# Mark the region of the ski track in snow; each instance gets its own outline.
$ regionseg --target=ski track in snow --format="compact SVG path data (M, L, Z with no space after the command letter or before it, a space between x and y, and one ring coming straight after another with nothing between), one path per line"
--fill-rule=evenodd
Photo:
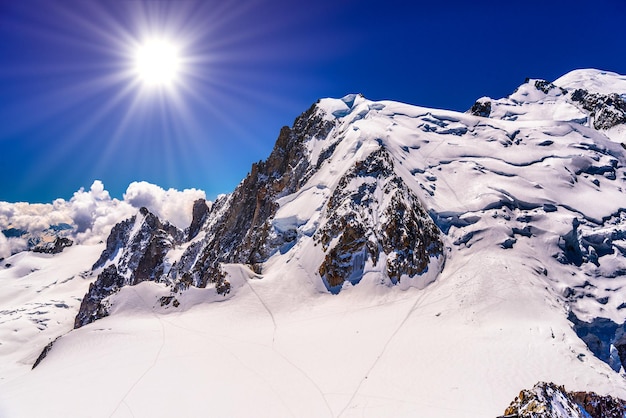
M367 370L344 407L336 417L339 418L346 412L358 393L364 382L367 380L368 376L376 366L381 358L385 353L389 345L400 330L417 307L420 301L425 297L426 293L421 293L416 296L415 301L404 317L387 340L379 354L375 358L372 364Z
M278 329L278 326L274 315L267 304L251 284L249 279L245 279L248 286L262 305L271 318L273 325L272 345L271 348L275 353L295 369L303 376L316 388L329 412L331 418L333 415L332 409L323 391L316 381L311 378L312 377L276 348L275 344L275 340Z
M368 378L371 373L384 355L392 341L404 326L408 320L420 306L420 303L426 298L430 296L430 294L426 292L421 292L416 295L415 300L401 321L387 340L379 354L375 358L371 365L367 370L344 407L336 417L339 418L347 412L350 406L358 394L362 386ZM445 275L448 277L453 277L459 270L463 268L463 264L452 272ZM472 255L467 261L468 264L476 255ZM456 411L463 411L458 409L449 409ZM431 302L434 303L441 302L439 300ZM443 300L446 299L450 296L444 296ZM469 277L467 281L472 280Z
M165 345L165 329L161 317L156 314L140 293L136 291L135 287L130 287L135 294L142 302L145 307L149 307L153 316L159 323L161 331L161 342L152 363L135 381L129 388L109 416L110 418L114 416L123 403L133 416L130 406L126 402L127 397L130 395L135 388L156 365L161 354L162 350Z
M274 315L267 304L265 302L260 296L251 284L250 281L246 277L245 282L252 292L256 297L272 320L273 327L272 344L273 346L274 344L277 331L277 324Z

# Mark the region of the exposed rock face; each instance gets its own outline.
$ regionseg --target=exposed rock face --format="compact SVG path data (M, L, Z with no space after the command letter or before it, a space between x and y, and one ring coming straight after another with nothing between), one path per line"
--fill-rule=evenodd
M73 241L69 238L57 236L53 242L41 243L35 246L32 250L34 252L52 254L56 254L62 252L64 249L73 245Z
M275 215L278 205L276 201L279 197L295 192L303 185L310 174L311 167L308 160L305 143L314 137L325 137L334 125L316 112L316 106L312 107L296 119L292 128L283 127L272 152L266 161L253 164L251 171L231 195L222 198L214 203L205 225L207 239L203 243L190 246L173 272L178 279L198 287L204 287L209 283L221 283L219 263L241 263L256 266L265 261L274 250L284 242L284 237L279 237L269 240L271 218Z
M424 273L428 267L431 257L442 256L443 245L439 237L439 231L416 197L394 172L392 160L383 147L358 163L342 177L327 205L328 221L315 235L325 252L331 247L318 271L330 291L337 291L346 280L356 284L361 278L367 261L378 264L381 253L385 254L386 274L396 284L403 275L411 277Z
M163 259L167 252L175 245L184 241L184 233L169 223L163 223L143 206L137 215L118 224L113 228L107 242L107 246L92 269L96 269L103 266L108 262L116 261L119 272L128 278L128 284L133 285L145 280L157 280L164 272Z
M145 208L141 208L139 214L116 225L111 231L106 248L93 266L94 270L108 265L91 286L83 300L75 322L76 329L109 314L108 308L103 300L124 286L137 284L143 281L166 281L172 285L174 290L180 290L192 285L204 288L208 283L215 283L216 291L221 294L230 293L230 284L221 268L220 263L242 263L256 265L264 261L287 238L278 236L268 240L271 219L278 208L276 198L297 191L305 181L311 169L304 144L315 136L325 137L333 126L333 122L326 120L316 112L317 108L313 105L309 110L296 119L292 128L284 127L281 131L273 151L266 161L254 164L250 173L231 195L223 197L210 206L203 200L194 201L191 226L184 233L168 223L163 223ZM207 232L202 240L191 243L181 258L170 267L165 261L166 254L176 245L196 238L201 230Z
M491 101L485 100L481 101L478 101L473 104L470 110L470 114L477 116L485 117L489 117L491 112Z
M57 337L52 341L44 347L44 348L36 360L32 367L32 369L34 369L46 358L48 354L52 349L54 344L60 337Z
M623 418L626 413L626 401L608 396L600 396L593 392L572 392L571 395L575 402L580 406L593 418Z
M626 411L626 401L608 396L601 396L591 392L567 392L564 387L551 383L539 382L530 390L522 390L519 395L505 411L503 417L514 418L583 418L587 417L598 418L623 418Z
M187 240L191 240L196 237L202 227L206 221L210 211L209 207L205 199L199 199L194 202L192 213L192 220L191 224L188 229L187 234Z
M79 328L95 321L101 318L108 316L108 306L102 301L107 297L118 291L125 283L125 278L119 274L115 265L111 264L100 274L95 282L90 285L89 290L83 299L77 315L75 319L74 328Z
M107 307L101 302L107 297L116 292L124 285L134 285L146 280L155 281L161 280L168 270L168 266L164 263L167 252L175 245L183 241L184 233L168 223L163 223L145 208L141 208L138 214L118 224L113 228L107 241L107 245L98 261L94 264L93 269L99 268L111 263L104 269L95 282L91 284L88 292L83 299L77 316L75 320L75 328L88 324L108 314Z
M535 80L534 84L536 89L543 92L544 94L548 94L552 89L556 89L558 88L562 94L566 94L568 90L558 87L552 83L545 80Z
M626 123L626 99L615 93L606 95L595 93L590 93L583 89L578 89L573 92L571 97L573 101L580 102L584 109L588 110L595 118L593 124L595 129L608 129L614 126L622 123Z

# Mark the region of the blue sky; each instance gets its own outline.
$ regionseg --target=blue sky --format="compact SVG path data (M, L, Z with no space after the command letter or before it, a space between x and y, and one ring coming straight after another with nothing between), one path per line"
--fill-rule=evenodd
M95 179L101 180L114 197L120 197L130 182L144 180L166 188L197 188L205 190L209 198L232 191L249 170L251 163L268 157L281 126L291 124L294 118L319 98L358 92L373 100L390 99L425 106L465 111L480 96L502 97L512 92L527 77L554 79L573 69L591 67L626 74L626 2L619 0L430 2L323 0L313 2L180 0L164 1L116 0L0 0L0 200L42 202L69 197L80 187L88 188ZM168 39L178 45L183 68L172 89L145 88L133 73L133 48L154 37Z

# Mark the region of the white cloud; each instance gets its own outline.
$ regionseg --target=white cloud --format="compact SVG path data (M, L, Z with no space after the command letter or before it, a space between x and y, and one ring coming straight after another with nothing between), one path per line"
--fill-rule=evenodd
M6 258L7 257L11 255L11 249L8 241L6 237L1 233L0 234L0 259Z
M12 228L20 229L32 235L36 235L53 225L65 223L74 227L69 236L78 243L91 244L106 240L113 226L121 221L134 215L140 207L145 206L162 220L167 221L182 229L188 227L191 222L193 202L200 198L205 198L205 192L197 189L187 189L180 191L173 189L165 190L158 186L145 182L134 182L130 184L122 200L112 198L101 181L95 180L88 191L83 188L79 189L69 201L58 199L48 204L32 204L23 202L17 203L0 202L0 230ZM26 240L19 238L7 238L0 233L0 257L8 252L15 253L26 249Z
M83 188L76 192L69 203L71 210L71 216L78 233L83 233L92 227L98 214L98 209L109 206L113 203L108 191L104 190L104 184L97 179L92 185L89 192L85 192Z
M191 223L193 202L199 198L206 199L205 192L197 189L187 189L180 191L173 189L165 190L156 185L141 181L143 182L134 182L130 184L124 196L124 200L137 209L144 206L156 215L162 220L166 220L181 229L188 227Z
M57 208L51 204L31 204L23 202L15 203L0 202L0 229L14 228L29 231L40 231L52 225L60 223L71 223L71 218L68 216L67 211L59 208L63 204L57 203Z

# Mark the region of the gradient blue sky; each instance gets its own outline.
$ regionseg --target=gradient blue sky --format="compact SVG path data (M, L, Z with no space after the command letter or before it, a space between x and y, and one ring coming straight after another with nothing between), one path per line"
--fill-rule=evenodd
M436 2L325 0L304 2L257 0L224 1L56 0L0 0L0 200L46 202L58 197L67 199L81 186L88 188L95 179L101 179L114 197L120 197L130 182L144 180L168 188L201 188L211 197L232 191L249 170L251 163L268 157L281 126L291 124L294 118L318 99L360 92L370 99L390 99L426 106L466 111L479 96L502 97L512 92L526 77L554 79L573 69L592 67L626 74L626 4L625 0L567 1L458 1ZM141 90L129 73L132 46L149 36L166 36L180 43L186 68L178 89L170 92Z

